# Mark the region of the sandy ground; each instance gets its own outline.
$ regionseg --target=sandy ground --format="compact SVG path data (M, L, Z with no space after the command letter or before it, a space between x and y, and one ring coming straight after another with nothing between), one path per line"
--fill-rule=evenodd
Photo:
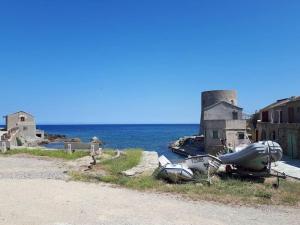
M103 184L92 184L77 182L65 182L64 170L60 162L25 157L0 157L0 186L0 224L11 225L27 224L32 225L72 225L95 224L130 225L153 224L157 225L212 224L270 224L275 225L290 224L299 224L300 218L299 209L284 207L274 207L268 206L255 208L242 206L233 206L207 202L195 202L182 199L173 195L148 193L139 192ZM20 174L20 170L26 171L24 178ZM30 176L31 171L35 176Z

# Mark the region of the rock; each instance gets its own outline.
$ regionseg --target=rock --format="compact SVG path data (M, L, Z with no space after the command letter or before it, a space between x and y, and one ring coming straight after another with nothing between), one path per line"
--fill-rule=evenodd
M45 145L50 143L50 141L48 140L43 140L39 142L38 141L38 145Z
M95 143L101 145L105 144L102 142L104 141L102 141L95 136L95 138L94 136L91 140L91 143Z
M70 170L75 171L82 171L86 170L92 161L92 160L91 156L86 156L75 160L69 161L65 163L69 168Z
M56 134L51 134L45 133L45 139L49 140L49 142L61 141L66 140L67 136L66 138L66 135Z
M69 142L73 142L80 143L81 141L81 139L79 138L73 138L69 139Z
M122 174L126 176L137 176L141 175L152 174L159 165L158 156L157 152L151 151L144 151L140 162L137 166L125 171L122 171Z

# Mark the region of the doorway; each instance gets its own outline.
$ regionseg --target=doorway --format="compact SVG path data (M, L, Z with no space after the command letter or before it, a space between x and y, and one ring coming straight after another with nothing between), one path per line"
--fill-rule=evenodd
M297 158L298 156L297 141L296 134L293 132L288 132L287 139L288 137L288 156L290 156L292 158Z

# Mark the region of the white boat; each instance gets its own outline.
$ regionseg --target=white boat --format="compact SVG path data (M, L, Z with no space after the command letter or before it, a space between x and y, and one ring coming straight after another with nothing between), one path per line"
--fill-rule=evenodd
M168 164L163 167L161 167L158 173L158 177L168 180L175 183L182 181L189 181L193 180L193 174L192 170L191 170L184 165L180 164Z
M208 176L212 175L217 172L222 163L222 161L218 158L214 156L208 154L206 155L201 155L193 156L189 156L185 161L186 166L190 169L196 170L201 172L202 173L210 175Z
M238 151L219 156L219 157L223 164L230 164L239 169L249 170L256 171L267 171L269 166L271 162L279 161L282 157L283 152L282 149L278 143L271 141L262 141L254 143L248 145Z

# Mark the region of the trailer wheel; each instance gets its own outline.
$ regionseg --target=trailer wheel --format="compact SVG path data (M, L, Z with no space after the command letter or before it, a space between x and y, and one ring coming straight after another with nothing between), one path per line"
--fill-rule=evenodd
M233 170L231 166L232 165L226 165L225 168L226 173L227 173L231 174Z

